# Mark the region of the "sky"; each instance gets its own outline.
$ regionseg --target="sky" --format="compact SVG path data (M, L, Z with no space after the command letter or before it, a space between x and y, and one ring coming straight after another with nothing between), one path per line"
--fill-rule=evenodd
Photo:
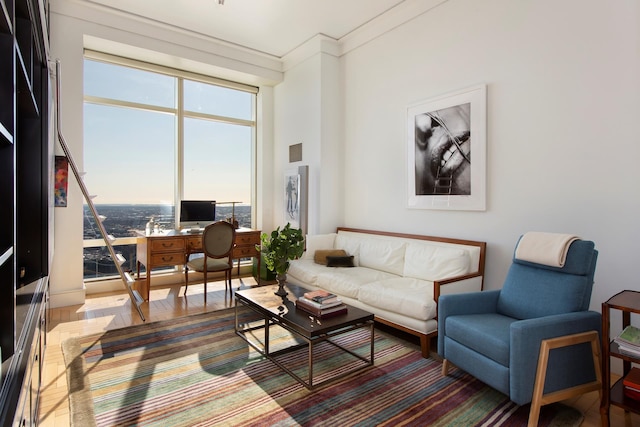
M91 60L85 60L84 81L85 95L109 98L151 106L147 109L129 108L84 102L84 182L91 194L97 194L94 204L173 204L176 185L177 141L178 128L175 111L177 103L177 78ZM251 202L252 127L188 117L184 120L184 199ZM193 81L184 81L184 111L251 120L253 115L253 94Z

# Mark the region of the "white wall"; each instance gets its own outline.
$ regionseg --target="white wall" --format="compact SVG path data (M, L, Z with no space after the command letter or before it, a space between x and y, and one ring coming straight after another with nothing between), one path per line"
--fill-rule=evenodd
M84 302L85 293L83 281L82 244L83 232L82 228L83 220L82 206L83 202L83 195L70 167L67 197L67 207L55 208L54 227L54 256L50 274L51 307L80 304ZM75 82L81 82L83 69L82 63L83 47L82 35L74 31L52 31L56 23L55 17L52 17L52 29L50 37L52 60L60 60L60 110L61 132L79 171L85 171L82 167L82 157L83 153L82 142L83 133L82 120L83 109L82 105L83 87ZM62 154L60 146L56 143L56 152ZM66 66L67 62L75 66ZM58 48L64 45L64 49Z
M513 1L509 0L451 0L343 56L345 129L344 206L346 226L483 240L488 242L486 288L499 288L510 264L514 244L521 233L532 230L573 233L594 241L600 252L591 307L599 311L602 302L621 289L640 289L635 268L638 257L640 194L640 146L635 125L640 119L639 3L634 0L562 0ZM480 83L487 83L487 211L481 212L414 210L406 209L406 107L415 102Z
M288 170L295 170L301 165L309 166L308 191L308 234L316 234L323 230L333 230L343 222L341 201L343 195L341 188L343 172L342 118L340 84L340 63L336 56L320 47L320 50L301 60L293 67L285 71L284 81L275 87L274 142L276 140L274 170L274 227L286 224L284 213L284 173ZM289 163L289 145L302 143L302 161Z

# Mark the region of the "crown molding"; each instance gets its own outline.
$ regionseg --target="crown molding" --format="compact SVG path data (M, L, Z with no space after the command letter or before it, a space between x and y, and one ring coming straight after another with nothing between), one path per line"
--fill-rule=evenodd
M319 53L327 53L336 57L340 57L356 49L431 10L448 1L449 0L406 0L356 29L338 40L319 34L304 43L282 57L283 66L282 70L287 71L312 56Z
M383 14L375 18L341 38L339 40L341 48L341 56L369 42L435 8L449 0L406 0L392 8Z
M282 70L285 72L290 69L303 62L309 58L319 53L324 53L338 57L341 55L341 49L340 44L337 40L322 34L318 34L285 55L282 59Z
M202 68L210 66L237 71L246 76L257 76L249 84L257 83L271 85L282 81L282 62L280 58L227 42L202 34L121 11L85 0L57 0L51 4L51 13L76 19L91 24L92 30L83 37L92 44L84 47L105 50L109 53L128 57L133 52L138 53L146 51L146 59L153 52L157 52L157 58L162 65L173 66L166 63L166 58L170 56L177 57L173 60L192 66L201 61L200 71L190 69L186 71L202 72ZM183 58L180 53L186 53L190 58Z

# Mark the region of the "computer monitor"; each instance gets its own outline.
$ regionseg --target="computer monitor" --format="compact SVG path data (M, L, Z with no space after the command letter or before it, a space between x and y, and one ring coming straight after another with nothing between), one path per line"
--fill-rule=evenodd
M180 207L180 228L190 230L198 230L203 228L215 221L216 205L215 200L182 200Z

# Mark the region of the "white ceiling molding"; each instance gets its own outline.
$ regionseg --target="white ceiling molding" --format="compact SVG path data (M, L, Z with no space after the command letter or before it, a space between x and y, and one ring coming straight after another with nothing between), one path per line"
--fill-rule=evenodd
M324 35L318 34L289 53L282 58L283 64L283 71L285 72L298 64L319 53L326 53L334 56L339 57L341 53L341 48L339 42L336 40Z
M407 22L433 9L449 0L405 0L405 1L346 35L339 40L341 48L341 56L357 48Z

